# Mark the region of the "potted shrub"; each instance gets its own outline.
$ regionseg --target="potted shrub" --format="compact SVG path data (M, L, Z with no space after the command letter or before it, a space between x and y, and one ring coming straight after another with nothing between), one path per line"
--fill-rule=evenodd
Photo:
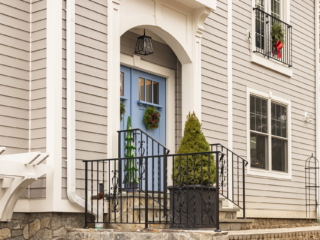
M199 154L193 155L191 153L199 153L210 152L210 146L202 132L200 123L194 112L193 114L188 113L186 124L185 123L184 135L181 141L177 154L191 154L191 155L179 155L174 158L173 171L172 178L173 182L173 186L168 187L170 194L170 219L171 227L178 228L210 227L214 227L215 205L216 207L216 189L214 185L216 177L216 167L213 154Z

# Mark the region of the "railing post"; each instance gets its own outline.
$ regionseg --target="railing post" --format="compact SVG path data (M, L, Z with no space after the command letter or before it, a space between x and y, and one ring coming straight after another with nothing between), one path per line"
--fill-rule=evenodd
M146 156L145 163L145 229L148 229L148 159Z
M167 156L164 156L164 183L164 190L163 188L164 196L164 213L166 217L166 224L168 219L167 217L168 213L167 215ZM167 155L165 149L163 149L163 151L164 155ZM159 220L160 222L160 219Z
M246 165L244 161L242 161L243 165L243 172L242 170L243 178L243 219L246 219L246 213L245 198L245 167Z
M85 227L83 228L88 228L87 218L88 212L88 182L87 184L88 178L88 162L85 162Z
M216 209L215 214L216 228L215 232L221 232L219 225L219 154L217 151L215 155L216 169L216 207L215 205Z

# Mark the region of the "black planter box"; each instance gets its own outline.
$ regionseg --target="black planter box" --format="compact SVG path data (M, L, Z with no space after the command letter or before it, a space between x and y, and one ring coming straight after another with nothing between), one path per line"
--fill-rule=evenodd
M168 189L170 193L170 224L171 228L216 228L216 208L219 203L218 196L217 197L216 187L211 186L197 185L186 185L182 187L176 186L169 186Z

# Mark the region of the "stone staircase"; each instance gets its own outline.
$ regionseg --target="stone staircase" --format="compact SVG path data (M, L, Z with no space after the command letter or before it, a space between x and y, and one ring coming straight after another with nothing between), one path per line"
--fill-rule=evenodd
M138 198L138 196L134 196L130 195L123 196L122 201L122 206L123 216L124 220L128 220L134 224L117 224L115 223L107 224L107 228L118 229L143 229L145 222L145 194L140 194ZM164 199L162 195L154 194L153 196L149 195L148 198L148 218L149 228L154 229L165 229L170 228L170 202L168 197L167 201L168 203L166 213L164 207ZM255 220L249 219L238 219L237 215L240 210L238 207L228 208L223 207L223 201L227 201L224 197L220 196L219 205L219 209L220 229L223 231L242 230L246 230L251 229L251 223ZM117 219L115 220L120 223L120 213L111 213L111 220Z
M251 229L251 224L255 220L249 219L238 219L237 214L240 210L238 207L228 208L223 207L223 201L229 201L224 198L220 197L219 206L219 213L220 229L223 231L242 230L246 230Z

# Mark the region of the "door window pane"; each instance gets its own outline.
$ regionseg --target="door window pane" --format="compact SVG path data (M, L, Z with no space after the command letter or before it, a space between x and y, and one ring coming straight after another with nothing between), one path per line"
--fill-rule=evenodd
M150 80L146 80L146 100L144 101L152 103L152 81Z
M159 83L157 82L153 82L153 103L155 104L159 104Z
M287 172L287 168L286 164L287 160L287 142L288 141L275 138L272 138L272 170Z
M145 101L145 79L141 78L139 78L139 100L141 101Z
M120 72L120 96L124 96L124 73L122 72Z
M251 154L251 167L263 169L267 169L267 153L268 145L267 136L263 136L258 134L252 133L251 134L250 142Z

